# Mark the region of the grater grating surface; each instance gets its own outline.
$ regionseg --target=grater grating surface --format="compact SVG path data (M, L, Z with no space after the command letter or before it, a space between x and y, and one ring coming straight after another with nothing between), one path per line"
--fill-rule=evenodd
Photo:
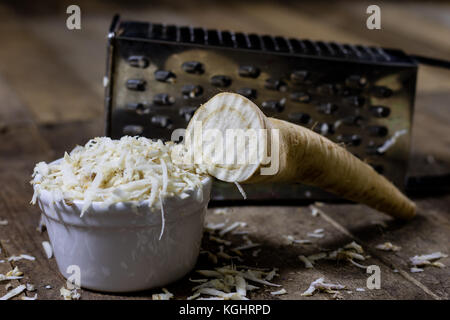
M106 93L107 135L116 138L126 134L169 140L174 129L185 128L196 108L220 91L236 92L248 97L261 107L266 115L296 123L311 128L336 142L345 144L348 150L371 165L403 190L405 184L410 145L411 128L417 71L417 65L409 56L398 50L267 36L138 22L122 21L116 16L113 21L108 38L108 55ZM298 184L276 185L246 185L245 189L249 199L259 200L270 199L305 199L323 200L335 198L325 192ZM212 200L242 199L233 185L216 181L212 193ZM406 129L408 133L384 153L376 151L395 132Z

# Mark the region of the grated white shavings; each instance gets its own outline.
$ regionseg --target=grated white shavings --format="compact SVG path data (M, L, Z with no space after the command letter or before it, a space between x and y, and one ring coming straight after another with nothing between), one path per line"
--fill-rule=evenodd
M84 201L82 211L83 215L93 201L103 202L105 206L118 202L126 201L135 202L149 199L149 207L161 205L155 201L168 196L183 195L187 197L185 191L197 189L197 200L202 198L201 178L204 174L199 168L182 164L177 164L173 161L172 154L175 144L171 142L164 144L161 140L155 141L142 137L123 136L120 140L113 140L107 137L98 137L91 140L84 146L78 146L72 150L70 154L66 153L60 162L51 164L40 162L35 167L31 183L34 188L34 194L31 202L35 205L38 195L44 190L50 191L55 201L64 199L68 204L74 200Z
M197 292L192 295L187 297L187 300L194 300L200 297L201 293L199 292Z
M287 291L283 288L277 291L270 292L270 294L275 296L276 295L283 295L287 293Z
M7 273L6 274L7 277L18 277L23 276L23 272L19 270L20 269L16 266L15 268Z
M247 200L247 196L244 190L240 184L236 181L234 183L245 200L246 198Z
M16 280L21 279L24 277L22 276L11 276L0 274L0 281Z
M384 153L396 143L397 139L408 132L408 130L404 129L395 132L392 137L385 141L383 145L377 148L377 151L380 153Z
M162 219L161 226L161 231L160 233L159 240L161 240L164 232L165 226L165 218L164 213L163 202L161 198L161 194L160 192L159 196L161 207L161 221ZM165 191L164 192L165 194Z
M333 290L340 290L345 289L345 285L326 283L324 282L324 278L319 278L312 282L309 287L306 291L302 293L302 296L311 296L317 291L322 291L335 294L336 292Z
M235 222L233 223L227 227L221 230L219 233L220 236L224 236L226 233L230 232L239 227L244 227L248 225L244 222Z
M367 258L364 254L364 250L360 245L353 241L343 247L330 252L320 252L316 254L313 254L305 258L314 266L314 262L318 260L324 259L333 260L346 260L358 267L363 269L367 269L367 266L362 265L354 260L358 260L363 261ZM305 265L308 264L304 260ZM302 261L304 259L299 257Z
M218 215L223 215L228 214L231 210L228 208L218 208L213 210L213 214Z
M402 248L400 247L395 245L390 242L385 242L385 243L377 245L375 248L380 250L387 251L398 251Z
M413 268L410 268L410 272L415 273L423 272L424 270L425 269L415 267L411 267Z
M169 300L173 298L174 296L173 294L169 292L166 288L162 288L162 289L164 293L154 294L152 296L152 300Z
M318 208L312 205L309 206L309 207L311 211L311 215L314 217L318 216L321 212Z
M356 288L355 290L359 292L365 292L365 289L363 288Z
M44 250L47 258L48 259L52 258L53 254L53 250L51 244L47 241L43 241L42 244Z
M307 233L308 238L309 237L316 238L323 238L324 236L324 234L322 233Z
M223 229L226 225L226 222L216 223L216 224L209 222L211 223L208 223L204 226L207 231L214 232L214 231Z
M423 255L417 255L413 257L410 258L410 261L414 268L415 267L424 266L428 266L428 265L437 267L442 268L446 266L440 262L434 261L439 259L448 257L448 255L440 252L434 252L434 253Z
M33 284L27 283L26 286L26 290L31 292L36 290L35 286Z
M63 287L60 288L60 297L61 295L64 299L65 300L79 300L81 297L80 293L78 293L77 288L75 288L71 290L68 289L63 286Z
M21 300L37 300L37 292L33 297L29 297L25 296L21 297Z
M0 220L0 226L4 226L8 225L9 221L8 223L8 220Z
M287 245L298 244L311 244L312 242L310 240L296 239L291 235L283 235L284 240L285 238L285 242Z
M22 254L18 256L11 256L6 259L10 262L13 261L18 261L23 259L27 260L32 261L36 260L36 258L30 255L24 254Z
M344 246L344 249L352 249L356 251L358 253L363 254L364 252L364 251L361 245L358 244L354 241Z
M209 238L209 240L216 242L220 244L225 244L223 245L230 246L232 243L233 242L223 239L210 235Z
M222 258L225 259L230 260L235 259L241 262L244 261L238 256L232 256L224 252L224 246L219 246L219 253L218 251L217 256Z
M4 296L0 297L0 300L8 300L22 293L26 288L26 286L24 285L20 285L6 293Z
M196 292L188 298L201 300L205 299L202 295L212 296L216 298L228 300L248 300L247 293L260 288L251 284L246 281L250 281L270 286L280 287L280 285L268 282L278 275L276 272L277 268L267 272L257 268L252 269L246 266L227 266L219 267L214 270L197 270L196 272L202 275L214 279L209 280L203 279L194 280L190 279L191 281L200 283L200 284L191 289Z
M314 268L313 264L308 258L303 255L298 256L298 258L305 264L305 268L310 269L310 268Z
M260 244L256 243L248 243L234 248L231 250L235 250L239 251L251 249L255 248L260 246Z

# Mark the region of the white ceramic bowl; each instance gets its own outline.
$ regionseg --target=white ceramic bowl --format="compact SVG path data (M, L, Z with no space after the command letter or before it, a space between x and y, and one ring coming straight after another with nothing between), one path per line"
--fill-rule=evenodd
M43 214L58 267L63 276L69 278L75 270L68 268L72 265L79 266L81 287L108 292L129 292L161 287L181 278L192 270L198 257L203 231L204 218L210 195L212 179L208 177L203 179L203 199L200 203L196 198L196 190L187 192L190 196L185 199L174 197L163 199L165 226L163 236L159 241L162 223L162 218L160 209L149 210L148 201L141 201L136 209L126 202L116 203L106 208L99 202L94 202L83 217L79 217L83 201L73 201L73 205L69 205L62 201L53 201L50 192L42 191L38 198L38 202Z

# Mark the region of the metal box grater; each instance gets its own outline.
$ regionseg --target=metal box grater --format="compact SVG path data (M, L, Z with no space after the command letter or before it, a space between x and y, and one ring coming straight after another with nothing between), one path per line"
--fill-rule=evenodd
M172 129L185 128L196 108L217 93L223 91L237 92L253 100L269 116L286 120L311 128L336 142L345 144L349 151L366 161L402 189L405 185L408 162L417 70L417 63L402 51L382 48L304 40L185 27L119 20L115 15L108 36L107 74L105 78L106 134L116 139L124 135L139 135L170 140ZM245 190L250 200L334 199L330 194L299 184L246 185ZM242 199L234 185L216 181L212 195L212 200L225 200ZM382 154L377 150L393 133L405 129L409 132L392 147Z

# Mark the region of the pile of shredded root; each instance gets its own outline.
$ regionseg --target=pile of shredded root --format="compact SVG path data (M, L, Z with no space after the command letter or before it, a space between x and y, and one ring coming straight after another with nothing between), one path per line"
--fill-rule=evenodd
M34 188L34 194L31 202L35 204L38 195L44 190L51 192L54 199L63 199L69 202L73 200L83 200L82 215L94 201L100 201L107 205L118 202L127 201L131 202L136 201L149 200L149 207L160 204L162 198L176 195L183 199L189 197L188 190L197 190L197 199L203 199L201 181L206 175L193 166L179 164L172 160L175 144L171 142L165 144L160 140L155 141L142 137L123 136L120 140L113 140L107 137L99 137L92 139L84 146L77 146L70 153L66 153L61 161L49 164L42 162L38 163L34 169L32 184Z

